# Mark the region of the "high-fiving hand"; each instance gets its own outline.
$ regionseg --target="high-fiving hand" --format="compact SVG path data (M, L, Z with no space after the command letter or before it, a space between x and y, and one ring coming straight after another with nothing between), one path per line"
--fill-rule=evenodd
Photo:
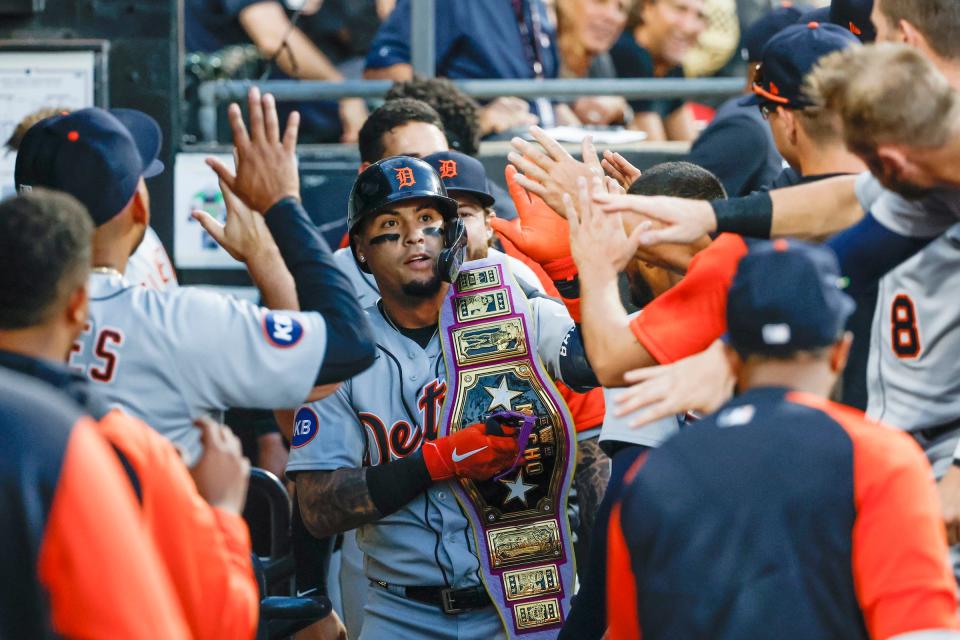
M262 216L245 205L230 189L221 178L220 188L223 195L226 212L225 224L222 224L205 211L193 210L192 215L219 245L225 249L233 258L241 262L247 262L259 252L276 249L275 242Z
M217 174L221 181L245 204L251 209L265 214L274 204L287 197L299 198L299 177L297 165L296 148L300 115L296 111L290 114L282 139L274 97L270 94L261 95L258 88L252 86L248 93L249 132L244 122L240 108L235 102L229 106L228 113L235 148L236 174L215 158L208 158L207 163Z
M588 179L595 177L603 177L603 171L590 137L586 135L581 144L582 162L575 159L556 141L538 127L530 127L530 133L541 146L543 150L519 137L512 139L511 143L515 150L508 155L508 161L521 172L516 176L516 182L530 192L540 197L557 213L564 215L563 193L577 199L576 185L578 176Z
M628 238L620 214L604 214L594 202L593 198L595 193L604 191L604 185L600 178L594 177L590 184L581 176L577 181L578 194L577 205L567 193L563 196L566 216L569 227L569 237L570 249L581 276L581 281L593 274L612 277L625 269L628 263L635 255L642 230L638 226Z

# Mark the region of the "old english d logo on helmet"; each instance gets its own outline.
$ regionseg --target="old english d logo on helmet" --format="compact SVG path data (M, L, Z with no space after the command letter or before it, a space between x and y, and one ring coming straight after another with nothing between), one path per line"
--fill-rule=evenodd
M375 214L385 208L400 202L416 199L428 199L447 223L459 220L457 201L449 197L444 183L431 165L421 159L405 156L396 156L373 163L361 172L353 185L348 202L347 228L352 238L362 220ZM447 237L445 243L448 249L453 248L456 238ZM369 272L366 263L357 263L361 270ZM456 262L452 255L448 260L451 264ZM351 249L356 244L351 239Z
M416 184L416 180L412 168L408 167L398 167L393 169L395 173L395 177L397 182L397 188L400 189L407 187L412 187Z

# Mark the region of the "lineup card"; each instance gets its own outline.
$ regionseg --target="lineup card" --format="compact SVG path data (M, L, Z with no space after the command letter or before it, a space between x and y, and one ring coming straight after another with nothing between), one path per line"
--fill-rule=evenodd
M95 51L70 51L50 52L2 51L0 55L0 145L4 144L24 117L40 109L50 107L62 107L73 110L94 106L95 102L94 90L96 57ZM0 154L0 199L15 195L14 177L15 154L4 150Z

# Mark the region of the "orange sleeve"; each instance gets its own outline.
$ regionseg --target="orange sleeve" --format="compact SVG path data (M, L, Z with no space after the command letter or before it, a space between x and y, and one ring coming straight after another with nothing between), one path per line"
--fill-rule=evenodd
M818 407L842 425L854 443L854 495L857 513L853 534L853 571L856 590L870 638L883 639L913 631L940 629L960 629L957 611L956 583L950 567L946 536L932 472L924 455L916 443L907 435L884 425L868 422L859 411L800 394L790 394L789 399Z
M636 581L632 569L629 552L621 525L621 504L617 501L611 512L608 530L607 567L607 636L611 640L642 640L642 635L638 615Z
M685 276L679 283L647 305L629 324L638 342L661 364L670 363L701 352L726 331L726 301L739 261L749 250L741 235L724 233L694 257Z
M562 299L559 292L550 277L547 275L542 266L524 253L504 235L497 233L496 235L502 246L504 253L521 261L533 271L537 276L547 295L555 298Z
M167 574L150 537L144 529L140 512L128 478L122 469L116 455L95 431L92 423L84 418L74 429L69 441L40 552L38 566L40 579L50 594L52 621L55 630L64 637L79 638L170 639L189 638L190 634Z
M605 402L602 389L598 387L583 393L575 392L567 387L561 382L557 382L556 385L568 408L575 424L575 430L579 433L592 429L601 425L605 416Z
M144 515L169 573L189 626L194 638L252 638L256 632L259 604L259 594L252 567L250 538L246 524L240 516L213 508L201 497L189 472L171 443L142 422L119 411L112 411L100 421L101 432L127 455L141 479Z

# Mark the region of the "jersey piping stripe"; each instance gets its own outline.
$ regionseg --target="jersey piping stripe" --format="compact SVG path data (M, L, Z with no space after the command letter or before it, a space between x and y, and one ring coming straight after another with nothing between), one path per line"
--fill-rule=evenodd
M398 379L400 380L400 397L405 410L412 424L419 424L409 406L406 400L403 377L403 371L398 358L382 345L377 342L377 347L383 351L393 362L397 370ZM425 509L424 510L424 521L435 537L435 558L444 580L445 586L449 587L450 583L442 564L439 559L440 533L431 524L428 517L429 495L429 488L424 496ZM424 425L419 425L422 431Z
M423 425L419 425L418 421L416 420L415 415L411 410L406 400L403 377L403 371L398 358L382 345L377 342L377 347L383 351L393 362L397 369L398 378L400 382L401 400L408 417L413 425L418 425L423 429Z
M425 492L424 501L424 520L435 536L435 546L434 551L436 564L440 570L446 587L450 587L450 582L444 570L439 557L440 535L438 531L433 528L429 521L428 513L430 503L429 490Z
M362 281L378 296L380 296L380 292L376 285L372 281L371 283L372 276L361 271Z
M92 302L97 302L109 300L113 298L117 297L125 293L133 291L135 288L135 286L129 286L125 288L111 293L105 296L99 297L91 297L90 300Z

